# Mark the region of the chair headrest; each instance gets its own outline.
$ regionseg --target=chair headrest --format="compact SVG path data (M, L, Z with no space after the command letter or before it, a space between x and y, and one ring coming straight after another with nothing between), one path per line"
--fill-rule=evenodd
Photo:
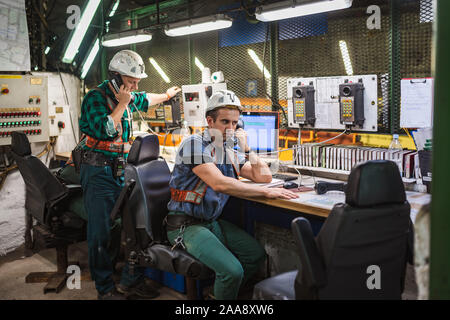
M350 174L345 192L346 194L346 203L351 206L358 207L362 207L386 204L400 204L406 202L406 196L403 183L398 167L394 162L386 160L372 160L359 164L353 168Z
M31 150L29 141L25 133L21 132L13 131L11 135L12 139L11 148L13 152L19 156L23 157L26 156L31 155Z
M139 165L150 161L155 160L159 157L159 141L156 135L145 134L137 137L133 143L128 156L127 162L134 165Z

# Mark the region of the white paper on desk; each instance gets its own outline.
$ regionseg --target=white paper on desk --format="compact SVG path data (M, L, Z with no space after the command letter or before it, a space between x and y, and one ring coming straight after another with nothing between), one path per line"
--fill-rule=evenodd
M415 79L401 79L401 105L400 126L406 128L417 128L430 127L432 126L433 104L433 88L434 78L417 78Z

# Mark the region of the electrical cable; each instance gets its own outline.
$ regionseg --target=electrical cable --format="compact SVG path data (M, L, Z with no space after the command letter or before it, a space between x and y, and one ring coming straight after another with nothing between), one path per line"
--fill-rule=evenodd
M4 170L3 172L0 172L0 190L1 190L4 184L9 173L14 170L18 168L17 164L13 165L12 165ZM50 141L45 146L43 150L35 157L40 158L48 152L49 152Z
M286 128L287 128L288 120L286 113L283 107L277 102L272 98L272 96L267 93L267 89L266 87L264 74L265 68L265 61L266 45L268 40L269 26L270 25L267 25L265 39L263 49L262 70L262 78L264 93L267 98L269 98L273 106L275 106L277 109L282 111L283 117L285 121Z
M414 138L411 136L408 130L409 129L407 129L403 127L402 129L403 129L411 140L412 140L414 145L416 146ZM416 148L417 150L417 147Z
M292 150L296 150L300 148L300 145L297 146L281 150L279 150L271 152L267 152L257 153L257 155L273 154L278 153L284 151ZM319 145L335 139L341 136L346 133L347 133L347 129L346 129L338 135L329 139L320 142L309 144L311 146ZM237 152L236 150L233 151Z
M66 102L69 107L69 116L71 123L72 133L74 138L75 144L77 140L78 140L76 136L74 128L72 115L70 111L70 106L68 96L65 85L63 80L62 75L59 69L59 67L57 67L58 72L64 91L64 95Z
M138 113L142 121L145 126L146 128L147 126L147 130L154 134L158 136L162 137L164 136L157 133L148 126L141 113L134 104L133 104L135 108L135 109Z

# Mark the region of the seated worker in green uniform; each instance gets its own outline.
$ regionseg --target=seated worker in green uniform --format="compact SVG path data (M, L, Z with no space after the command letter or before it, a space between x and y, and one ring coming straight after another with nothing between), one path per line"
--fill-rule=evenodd
M269 183L272 178L268 166L253 152L249 149L245 131L241 128L236 130L241 111L240 99L230 90L220 90L212 95L207 103L206 117L208 126L202 135L195 134L184 140L179 149L170 182L171 199L168 205L169 212L166 219L167 236L172 245L181 247L215 272L214 299L236 299L241 285L254 275L265 258L265 252L261 245L251 236L236 226L220 218L222 211L230 196L263 196L269 198L293 199L298 197L294 192L281 188L271 188L248 184L238 180L239 175L258 183ZM234 150L236 141L240 150Z
M128 263L124 267L119 285L116 286L113 280L114 261L117 257L120 246L120 226L112 222L110 218L111 212L124 184L122 169L129 153L132 122L132 117L131 113L137 110L147 112L149 105L154 105L170 99L181 90L176 87L169 88L165 94L156 94L141 92L136 93L140 79L147 77L143 60L138 54L130 50L122 50L114 55L109 65L111 79L115 77L119 88L118 92L112 85L110 80L106 80L97 87L86 94L82 103L80 123L80 129L85 136L79 144L84 149L81 161L80 177L83 190L84 204L88 217L88 226L87 235L89 268L97 290L99 299L110 300L125 299L124 294L131 294L146 298L153 298L159 295L157 291L144 283L144 268L135 268L134 273L130 275Z

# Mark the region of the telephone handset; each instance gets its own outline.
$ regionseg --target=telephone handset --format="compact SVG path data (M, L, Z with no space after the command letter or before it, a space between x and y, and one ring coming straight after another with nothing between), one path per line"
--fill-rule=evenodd
M111 77L110 82L114 90L118 93L120 89L120 87L123 83L121 76L117 73L110 73ZM132 93L131 98L129 105L130 104L134 103L135 97Z
M244 129L244 123L242 119L242 117L240 117L237 124L236 129L237 130L241 128Z
M242 119L242 117L240 117L236 126L236 130L240 129L244 129L244 123ZM233 136L233 140L235 148L236 148L238 143L238 138L237 140L236 136Z

